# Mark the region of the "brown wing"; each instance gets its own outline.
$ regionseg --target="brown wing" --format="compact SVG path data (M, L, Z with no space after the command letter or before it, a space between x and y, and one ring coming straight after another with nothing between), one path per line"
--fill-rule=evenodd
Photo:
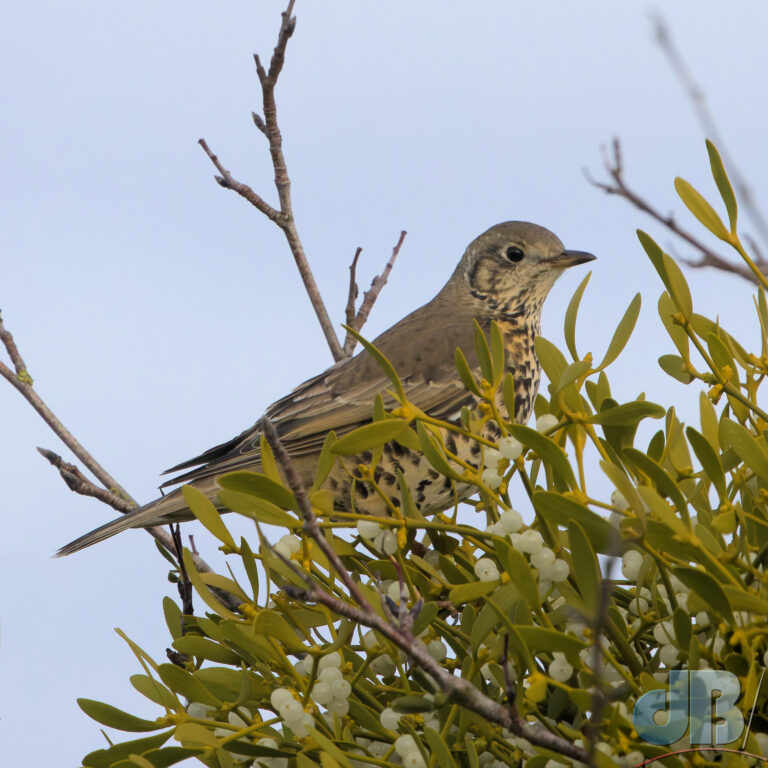
M391 362L401 379L407 396L413 404L436 418L452 418L473 399L457 376L454 360L456 346L462 348L470 363L474 364L472 313L460 310L460 303L453 300L444 289L432 302L416 310L372 342ZM274 423L287 450L292 457L299 458L318 453L328 432L334 430L341 435L370 421L375 397L381 393L388 407L395 403L385 392L393 386L376 361L364 350L353 358L339 363L304 383L269 407L265 414ZM197 466L193 470L166 482L164 486L185 482L192 482L238 469L259 469L261 432L257 423L234 438L168 470L170 472Z

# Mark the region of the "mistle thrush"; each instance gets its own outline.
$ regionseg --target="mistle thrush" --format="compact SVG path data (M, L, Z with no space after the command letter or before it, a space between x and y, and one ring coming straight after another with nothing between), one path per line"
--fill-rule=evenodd
M539 386L540 366L534 352L534 339L540 332L541 307L554 282L565 269L594 259L590 253L566 250L554 233L527 222L505 222L492 227L470 243L448 282L430 302L415 310L374 340L373 344L390 360L402 381L408 399L420 409L438 420L457 420L463 406L472 405L475 397L464 387L455 367L455 349L460 347L474 373L481 374L473 343L474 318L486 333L494 319L499 325L505 341L507 369L513 373L515 386L514 421L527 422ZM334 430L339 437L370 421L375 397L391 386L386 374L365 349L308 380L266 410L303 481L311 485L321 447L329 430ZM395 504L400 502L396 471L402 472L416 502L424 514L452 507L456 497L450 483L436 473L419 452L394 442L387 444L374 476ZM237 436L167 471L190 470L163 485L190 484L204 492L218 507L216 476L235 470L261 471L259 422ZM164 496L90 532L62 548L58 554L63 556L98 542L128 528L149 527L193 518L179 488ZM362 482L352 482L347 471L340 467L331 472L323 486L332 491L337 510L351 509L375 515L386 515L386 504ZM479 445L446 432L447 449L477 465ZM458 489L459 496L468 494L468 489Z

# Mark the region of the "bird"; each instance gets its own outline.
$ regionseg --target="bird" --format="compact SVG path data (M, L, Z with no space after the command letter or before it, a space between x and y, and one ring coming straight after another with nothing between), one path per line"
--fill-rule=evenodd
M566 269L596 259L590 252L567 250L555 234L537 224L511 220L491 227L469 243L451 277L432 300L410 313L371 342L394 365L409 401L431 417L456 422L463 407L474 405L476 398L464 385L454 362L457 347L462 350L473 373L480 379L480 366L474 348L474 321L487 333L493 320L498 324L504 341L506 370L514 375L514 414L507 414L519 424L528 421L538 389L541 370L533 345L540 332L542 305L555 281ZM371 421L377 394L396 405L386 391L392 384L375 358L365 349L306 381L267 408L265 415L273 425L303 483L310 487L325 438L332 429L340 437ZM400 471L418 507L424 515L453 507L457 493L451 482L437 473L420 452L393 441L386 444L373 477L395 505L400 505L398 475ZM239 435L169 469L164 474L185 471L160 486L189 484L203 492L222 511L226 511L217 498L217 476L238 470L261 471L261 419ZM194 519L179 488L88 533L59 549L57 556L69 555L130 528L141 528ZM334 509L381 516L387 515L387 502L337 463L322 487L332 492ZM443 437L449 450L477 465L480 449L478 443L446 429ZM459 497L471 495L471 487L458 489ZM370 452L354 458L370 462Z

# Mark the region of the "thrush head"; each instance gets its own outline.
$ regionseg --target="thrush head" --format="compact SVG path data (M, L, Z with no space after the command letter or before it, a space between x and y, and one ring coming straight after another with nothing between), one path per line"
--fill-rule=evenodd
M492 314L504 315L517 314L523 309L528 312L537 312L556 279L569 267L589 261L596 258L587 252L566 250L562 242L550 231L533 223L512 221L495 225L471 242L453 276L466 282L473 296L482 302Z

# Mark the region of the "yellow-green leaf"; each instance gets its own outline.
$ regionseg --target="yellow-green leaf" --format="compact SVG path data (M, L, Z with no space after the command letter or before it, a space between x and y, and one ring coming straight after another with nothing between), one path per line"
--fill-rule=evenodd
M408 421L400 418L388 418L367 424L354 430L334 443L330 450L335 454L352 455L379 447L396 438L408 425Z
M662 418L666 413L662 406L643 400L637 400L632 402L619 405L603 410L589 418L590 422L606 426L620 426L635 425L645 418Z
M706 475L714 485L721 503L727 501L727 490L725 473L719 457L707 439L691 427L687 427L686 432L689 442Z
M633 298L618 325L614 333L605 355L597 370L602 370L615 360L620 354L626 345L635 327L641 306L641 296L638 292Z
M295 528L301 525L297 518L271 502L254 495L221 489L218 495L221 502L226 508L238 513L252 518L262 523L290 528Z
M482 375L489 383L493 381L493 366L491 358L491 353L486 338L477 320L474 320L474 346L479 363Z
M687 586L701 597L705 603L716 613L730 623L733 623L732 608L723 587L718 581L705 571L687 567L673 568L673 573Z
M217 477L217 481L222 488L233 491L252 495L269 501L284 509L296 509L296 501L291 491L280 483L262 474L254 472L241 470L225 474Z
M668 375L684 384L688 384L693 381L693 377L688 371L685 361L679 356L671 354L667 354L658 358L658 362L660 366Z
M571 549L571 555L573 562L573 573L583 600L593 616L596 616L600 604L602 579L596 554L584 529L573 520L568 527L569 541Z
M259 613L253 624L253 628L255 632L277 640L289 650L293 651L302 650L306 650L303 642L283 616L274 610L263 609Z
M552 469L570 489L575 489L577 485L573 471L566 455L562 448L549 437L540 433L533 429L523 425L511 425L510 434L521 442L528 448L535 451Z
M185 502L194 515L206 528L211 533L225 545L231 549L236 551L236 545L231 535L221 519L219 512L205 494L193 486L186 485L181 488Z
M457 605L462 605L468 602L475 600L488 594L494 590L499 584L499 580L486 582L478 581L462 584L454 587L450 590L449 599Z
M104 725L125 731L138 732L158 730L166 725L134 716L108 704L85 698L78 698L77 702L81 709L91 718Z
M738 457L748 465L764 482L768 482L768 453L745 427L727 418L723 418L720 423L720 442L723 447L732 447Z
M682 201L693 215L708 229L716 236L726 242L730 242L729 233L719 216L703 196L689 183L678 176L674 181L675 188Z
M346 325L342 326L360 343L376 361L386 374L392 383L399 397L400 402L403 404L407 401L402 383L393 366L385 356L369 341L362 336L354 329Z
M734 192L718 150L712 142L707 139L706 142L707 151L709 156L712 174L727 210L729 218L730 230L732 234L736 235L737 225L737 204Z
M481 394L480 390L470 369L465 356L461 349L457 347L455 351L455 364L460 377L465 387L474 394L479 397Z
M579 307L583 294L591 276L592 272L590 271L581 282L574 293L570 301L565 314L564 327L564 334L567 347L574 361L578 360L579 356L577 352L575 340L575 327Z

